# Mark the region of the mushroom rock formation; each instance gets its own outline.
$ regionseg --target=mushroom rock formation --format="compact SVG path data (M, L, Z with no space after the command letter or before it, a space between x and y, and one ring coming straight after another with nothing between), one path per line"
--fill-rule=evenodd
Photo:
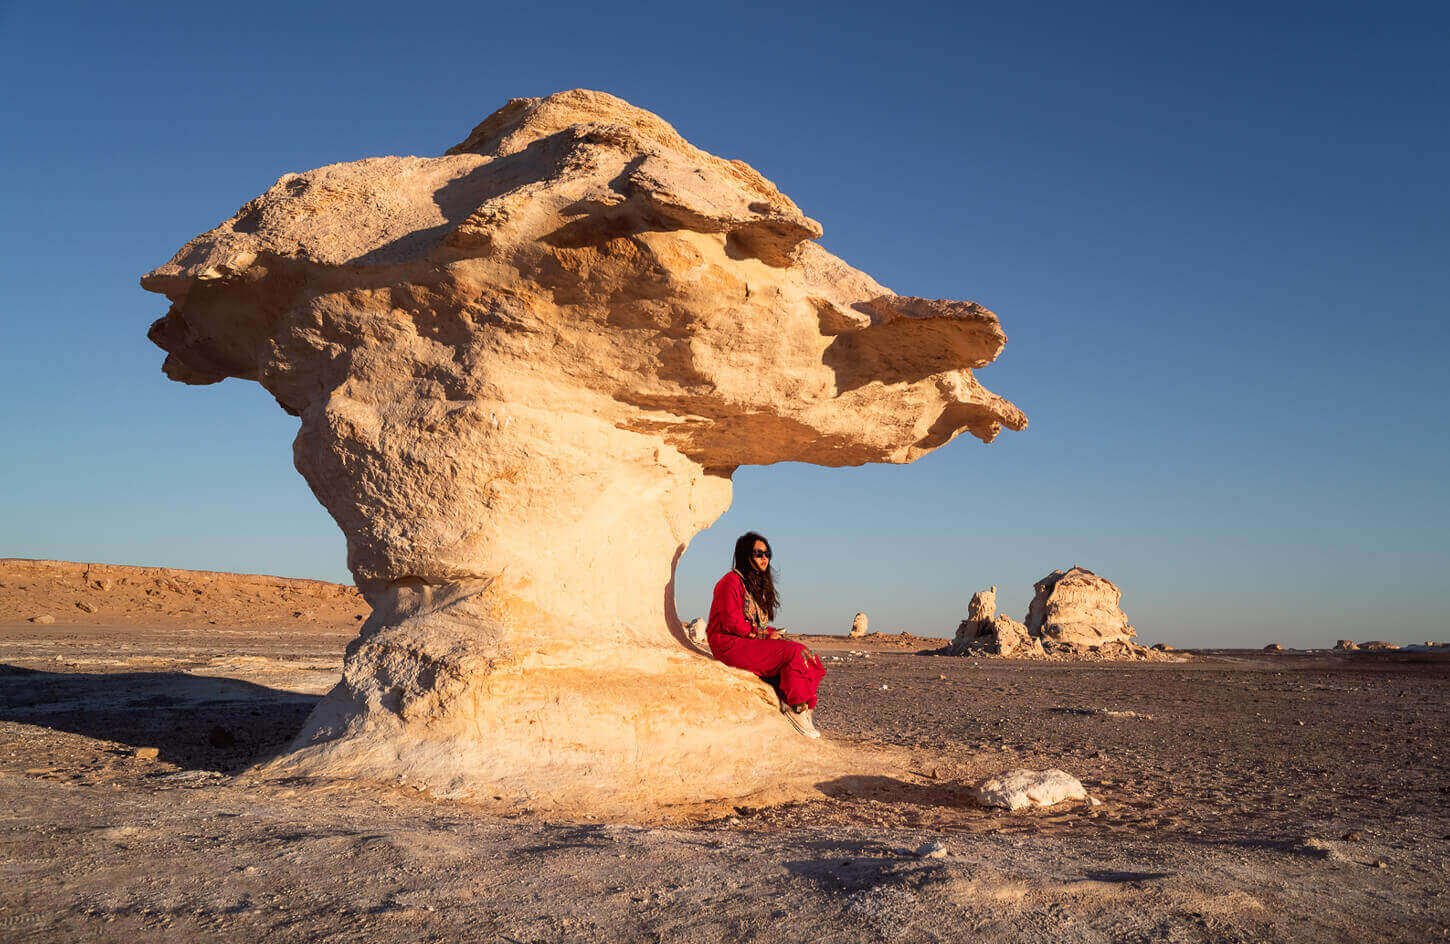
M1034 584L1035 595L1030 605L1025 624L1031 635L1042 638L1049 651L1056 649L1074 649L1083 650L1130 646L1138 648L1131 640L1137 635L1119 606L1121 592L1113 583L1082 567L1076 566L1067 571L1055 571Z
M288 175L141 280L172 303L148 336L166 352L165 375L188 385L253 379L300 421L294 463L347 537L348 564L373 613L347 651L343 677L271 770L297 775L370 777L533 808L605 809L738 796L838 769L840 749L794 735L765 683L689 651L673 602L673 568L690 540L727 509L736 467L796 460L829 466L909 462L967 432L985 442L1027 423L1021 411L973 379L1006 343L996 315L977 304L897 295L818 246L821 227L751 167L697 150L660 118L606 94L579 90L508 102L442 157L379 157Z
M868 615L863 612L858 612L854 618L848 635L853 638L862 637L868 633L869 625Z

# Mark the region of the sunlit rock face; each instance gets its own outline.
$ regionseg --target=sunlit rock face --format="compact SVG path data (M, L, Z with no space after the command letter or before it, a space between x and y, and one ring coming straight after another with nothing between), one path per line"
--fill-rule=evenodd
M1025 626L1032 635L1042 638L1051 651L1074 649L1087 651L1127 647L1138 648L1133 642L1136 632L1120 607L1121 591L1110 581L1082 567L1075 566L1066 571L1054 571L1034 584L1035 595L1030 604Z
M688 650L673 604L673 568L692 537L727 509L735 467L791 460L834 466L910 461L966 432L984 441L1027 422L1016 406L980 387L971 372L995 359L1006 340L995 315L975 303L898 296L813 243L822 229L750 166L698 151L658 117L606 94L579 90L509 102L442 157L379 157L288 175L141 281L173 303L149 334L166 351L165 374L187 384L254 379L300 420L294 462L347 537L350 570L374 611L348 652L344 677L275 768L293 773L373 777L531 806L588 810L736 796L818 775L841 758L794 735L764 684Z

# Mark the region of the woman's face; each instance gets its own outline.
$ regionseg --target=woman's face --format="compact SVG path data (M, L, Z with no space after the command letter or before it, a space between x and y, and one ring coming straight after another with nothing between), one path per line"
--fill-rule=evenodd
M756 539L752 553L752 564L755 569L760 572L766 571L770 565L770 551L766 543Z

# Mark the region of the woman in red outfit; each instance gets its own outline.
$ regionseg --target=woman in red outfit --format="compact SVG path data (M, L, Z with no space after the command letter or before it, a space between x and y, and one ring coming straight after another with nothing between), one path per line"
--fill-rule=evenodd
M711 653L722 663L751 672L774 684L780 696L783 711L799 733L812 738L821 737L812 720L818 686L827 671L819 658L801 643L782 638L779 631L768 623L778 608L769 542L759 533L748 532L736 541L732 570L716 583L706 631Z

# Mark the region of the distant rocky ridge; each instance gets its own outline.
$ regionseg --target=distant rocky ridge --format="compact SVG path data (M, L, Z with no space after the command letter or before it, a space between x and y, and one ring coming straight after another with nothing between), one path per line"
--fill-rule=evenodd
M158 626L304 626L314 631L320 626L334 626L340 631L354 632L370 609L354 586L307 579L128 565L6 558L0 560L0 622L91 626L144 624Z

